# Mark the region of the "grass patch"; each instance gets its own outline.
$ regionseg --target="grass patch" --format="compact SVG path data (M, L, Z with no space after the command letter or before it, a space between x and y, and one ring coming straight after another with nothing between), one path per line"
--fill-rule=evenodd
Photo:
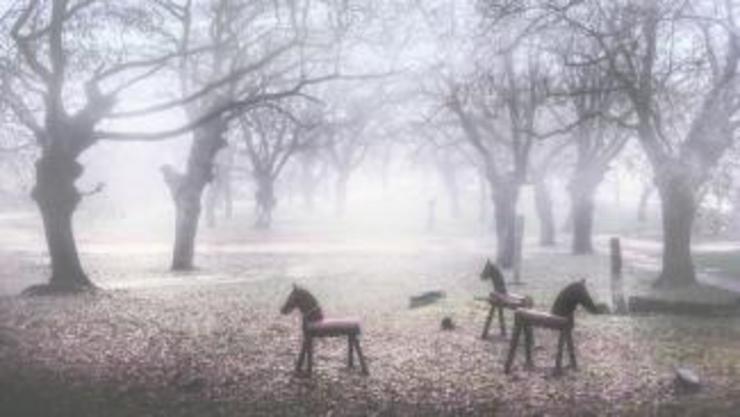
M697 266L704 268L714 273L740 280L740 250L733 250L731 251L705 252L695 254L694 259Z

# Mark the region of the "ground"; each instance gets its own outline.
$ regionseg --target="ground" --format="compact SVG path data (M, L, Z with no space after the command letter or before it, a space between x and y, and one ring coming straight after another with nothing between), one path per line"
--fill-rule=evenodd
M0 415L5 416L454 416L654 416L740 415L740 317L634 316L593 316L579 311L575 335L580 367L558 378L551 376L556 337L543 329L536 332L535 369L524 369L519 356L511 376L502 374L508 341L498 336L483 341L479 338L487 307L475 298L486 295L489 286L477 277L493 246L488 238L431 234L392 238L298 232L253 232L243 226L204 232L199 246L198 271L177 274L166 272L168 249L166 241L145 238L123 242L116 232L80 231L83 260L92 278L104 291L82 296L27 298L14 295L25 286L42 281L47 273L36 222L22 218L0 218L6 233L0 236L1 288L6 295L0 298ZM362 347L368 359L370 376L346 368L346 342L330 339L318 343L314 377L305 379L292 373L300 342L298 316L281 316L278 311L293 282L301 283L315 293L329 316L357 316L363 321ZM600 251L592 256L571 257L564 246L544 250L527 242L523 285L512 290L534 296L538 308L548 309L558 288L583 276L596 299L610 302L606 237L599 237ZM627 241L625 278L628 294L645 288L654 274L647 251ZM673 388L674 366L686 365L698 371L704 386L698 394L678 395ZM445 290L445 299L427 307L408 309L408 297L429 290ZM458 327L452 331L441 331L439 322L448 315Z

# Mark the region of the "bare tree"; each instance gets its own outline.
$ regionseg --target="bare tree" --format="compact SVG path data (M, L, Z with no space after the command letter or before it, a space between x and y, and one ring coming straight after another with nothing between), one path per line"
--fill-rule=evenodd
M480 156L485 167L484 171L491 188L497 236L497 263L506 268L513 266L515 246L515 220L521 186L527 181L531 150L540 136L536 128L538 113L547 100L547 78L533 54L525 55L522 60L526 63L523 68L515 64L512 52L503 55L503 67L497 72L483 72L468 84L460 84L446 79L449 93L446 105L457 118L469 144Z
M244 141L246 152L250 162L252 175L257 187L255 194L255 228L270 228L272 221L272 214L277 202L275 191L275 183L290 159L300 151L309 148L311 141L315 138L313 130L317 125L317 121L306 108L300 117L290 116L284 111L273 107L266 107L249 112L240 118L240 132Z
M185 50L164 29L174 10L169 2L153 2L131 6L126 3L60 0L55 1L30 0L10 12L15 16L9 34L13 45L12 58L3 62L3 98L18 120L33 134L41 151L36 166L36 181L32 194L41 212L52 268L50 284L29 289L29 293L72 292L94 288L82 267L72 227L72 217L83 196L100 189L82 192L74 186L84 169L77 159L86 150L101 140L132 141L152 141L182 135L201 125L215 126L223 118L229 119L243 109L263 102L296 94L312 80L303 79L278 92L267 89L235 98L224 97L216 106L179 126L156 132L124 132L110 129L124 120L179 108L230 82L250 68L235 68L221 79L203 86L189 95L135 109L117 109L120 103L125 103L126 92L140 92L137 87L153 80L178 58L208 51L211 45ZM114 30L121 46L113 51L109 41Z
M573 3L561 8L548 1L545 7L570 28L594 44L596 53L582 58L586 62L604 65L623 93L635 117L621 125L634 131L653 168L656 184L661 200L663 228L663 254L662 271L656 284L670 286L690 284L696 281L691 252L692 227L697 208L697 194L722 156L733 142L737 127L738 99L737 70L740 51L736 21L737 11L733 1L711 2L675 2L652 0L643 4L630 1L617 1L606 4L597 0ZM686 41L695 46L686 49Z

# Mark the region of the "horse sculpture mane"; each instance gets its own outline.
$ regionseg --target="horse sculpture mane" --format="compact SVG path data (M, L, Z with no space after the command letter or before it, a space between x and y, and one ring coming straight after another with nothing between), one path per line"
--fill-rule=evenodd
M487 260L483 270L480 275L481 280L485 280L490 279L494 287L495 292L503 294L507 294L507 290L504 278L502 273L499 268L488 260Z
M585 280L581 280L568 285L559 293L554 302L551 311L552 314L563 317L572 318L576 309L579 304L584 306L589 312L599 314L599 309L595 304L588 291L585 284Z

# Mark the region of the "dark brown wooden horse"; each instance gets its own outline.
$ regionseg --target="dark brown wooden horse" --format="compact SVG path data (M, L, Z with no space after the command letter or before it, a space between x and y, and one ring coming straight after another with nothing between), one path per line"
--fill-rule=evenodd
M288 314L298 307L302 317L302 325L303 337L302 346L296 366L296 372L301 372L305 361L307 365L306 373L311 374L313 366L314 338L318 338L347 336L348 341L348 367L354 367L354 352L356 352L360 363L362 373L367 375L368 371L359 342L359 337L361 330L359 321L352 319L325 319L319 303L311 293L295 285L280 311L284 314Z
M492 280L493 292L490 293L487 300L490 306L481 337L486 340L494 314L498 312L499 323L501 335L506 336L506 326L504 312L505 309L514 310L518 308L527 308L533 305L531 297L508 293L503 275L497 266L487 260L483 270L480 275L481 280Z
M530 309L519 309L515 311L515 326L505 366L505 373L509 374L516 352L520 337L523 332L525 339L525 351L526 363L528 367L533 367L532 352L534 342L533 327L539 327L559 331L558 348L555 367L556 374L561 373L562 367L563 346L567 344L571 367L577 368L576 354L572 334L574 323L574 313L578 305L582 305L590 312L596 314L604 312L605 308L596 306L586 288L585 280L581 280L565 287L556 298L550 313L542 312Z

